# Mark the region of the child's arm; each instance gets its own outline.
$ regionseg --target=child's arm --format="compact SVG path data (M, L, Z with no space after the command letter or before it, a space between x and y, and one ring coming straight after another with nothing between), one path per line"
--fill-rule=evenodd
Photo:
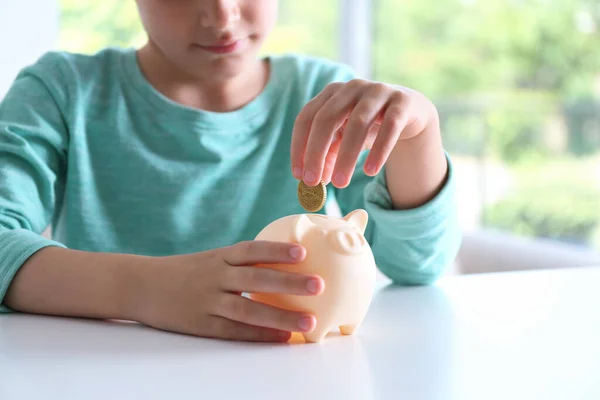
M44 80L36 66L21 71L0 105L0 312L11 311L3 308L3 299L12 280L22 264L36 252L47 247L65 247L40 235L50 223L56 209L61 207L66 173L66 156L68 149L68 131L62 110L66 108L68 97L66 90L57 86L53 87Z
M133 320L161 329L190 334L242 340L276 341L289 339L291 331L311 331L317 324L313 316L303 313L279 310L240 296L240 292L277 292L311 296L322 292L324 284L321 278L300 273L292 274L250 266L259 263L295 263L305 258L305 250L293 244L261 242L250 242L190 255L166 257L147 257L119 254L94 253L72 250L41 235L61 206L65 182L69 144L68 117L76 105L68 103L75 97L67 93L69 79L62 77L46 80L43 73L61 74L51 57L46 62L22 71L0 105L0 312L17 311L50 315Z
M165 257L147 257L119 254L93 253L50 247L38 251L22 266L14 279L4 300L6 305L17 311L40 314L91 318L133 320L159 329L200 336L253 341L274 341L289 340L292 331L308 332L315 328L315 317L306 313L280 310L240 296L240 292L274 292L308 296L320 294L325 285L320 277L282 272L266 268L256 268L249 266L260 263L298 263L304 259L306 252L302 247L287 243L254 241L239 243L233 246L194 254Z
M396 284L407 285L420 285L434 283L444 271L454 260L460 246L462 235L458 221L456 201L454 172L450 158L446 158L447 173L440 188L434 195L430 192L421 194L422 198L416 200L410 192L410 175L387 167L391 164L391 158L383 170L373 179L362 171L367 155L365 151L361 156L351 183L347 188L334 190L335 196L343 213L347 213L357 208L364 208L368 211L370 219L365 235L372 247L378 268ZM401 178L405 178L409 187L406 200L392 199L388 176L397 181Z
M432 106L431 116L432 121L420 132L406 140L399 140L385 163L385 174L387 187L394 209L399 210L413 209L424 206L436 197L447 182L449 170L448 162L443 148L437 111Z
M455 204L453 171L450 161L443 149L437 111L432 103L421 94L410 89L356 79L345 82L337 82L329 85L302 110L294 128L292 150L292 170L297 178L304 179L309 185L322 180L333 183L335 196L344 214L358 208L366 208L371 216L366 235L372 247L379 268L396 283L409 285L433 283L454 259L462 239Z
M135 313L131 306L137 296L136 291L143 279L134 279L135 271L149 261L148 257L131 255L82 252L58 247L48 247L38 251L22 265L13 280L4 299L4 304L16 311L39 314L107 319L133 320Z

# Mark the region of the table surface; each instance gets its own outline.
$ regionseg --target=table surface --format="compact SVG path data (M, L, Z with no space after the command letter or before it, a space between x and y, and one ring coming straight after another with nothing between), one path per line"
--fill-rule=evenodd
M235 399L462 399L600 399L600 268L589 268L463 276L442 279L436 286L405 288L384 286L377 293L361 329L353 336L330 335L321 343L256 344L211 340L159 331L131 323L72 319L15 314L0 317L0 399Z

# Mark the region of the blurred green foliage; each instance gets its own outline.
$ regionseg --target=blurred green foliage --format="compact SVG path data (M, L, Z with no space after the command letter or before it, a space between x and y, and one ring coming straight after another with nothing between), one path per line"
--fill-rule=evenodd
M146 37L139 20L135 1L111 0L60 0L61 8L61 30L59 40L59 47L64 50L85 53L93 53L105 47L112 46L126 47L139 45L143 43Z
M424 92L433 98L486 96L518 89L529 89L553 92L563 98L578 97L591 94L593 89L590 84L597 75L600 63L600 0L422 0L418 1L374 0L378 7L376 26L375 68L378 79L391 82L403 82Z
M507 197L485 210L485 224L522 235L551 237L591 244L594 237L599 238L600 175L591 173L599 168L600 159L592 157L600 151L600 0L374 0L374 42L373 55L374 79L415 88L425 93L437 104L440 114L445 146L453 155L493 159L511 169L515 182ZM62 25L60 49L91 54L107 46L140 46L145 40L134 0L62 0ZM280 1L280 14L277 27L265 44L264 53L300 52L337 59L339 17L338 2L313 0L291 1Z
M597 235L600 231L600 186L597 181L600 177L600 157L590 159L584 158L561 159L550 163L529 162L519 166L515 171L516 186L507 197L486 210L485 220L488 225L524 236L534 237L534 236L565 241L592 247L600 248Z

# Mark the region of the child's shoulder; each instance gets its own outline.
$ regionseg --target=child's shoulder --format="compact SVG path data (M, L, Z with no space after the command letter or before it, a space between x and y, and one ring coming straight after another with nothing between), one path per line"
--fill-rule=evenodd
M120 66L120 61L126 53L133 51L132 49L110 48L106 48L92 54L86 54L66 51L54 50L45 52L36 60L31 64L22 69L19 74L19 77L27 75L34 76L48 84L52 85L53 81L63 84L80 84L87 81L104 80L112 75L114 76Z
M277 60L281 64L286 65L291 68L294 68L300 71L313 71L334 72L336 71L346 73L351 73L351 68L347 65L338 61L323 57L299 53L283 53L285 54L269 55L273 60Z
M288 53L284 54L270 56L271 60L288 79L296 79L304 86L314 86L319 89L331 82L344 81L348 81L356 77L353 70L350 66L343 63L322 57L309 55L298 53Z

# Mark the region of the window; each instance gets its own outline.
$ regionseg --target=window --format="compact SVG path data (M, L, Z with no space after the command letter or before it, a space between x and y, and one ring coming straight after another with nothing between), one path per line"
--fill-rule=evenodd
M440 112L445 144L452 156L458 173L463 224L466 229L487 228L500 230L523 236L548 238L600 249L600 50L600 0L426 0L414 1L375 0L374 26L373 70L375 79L416 88L434 100Z

